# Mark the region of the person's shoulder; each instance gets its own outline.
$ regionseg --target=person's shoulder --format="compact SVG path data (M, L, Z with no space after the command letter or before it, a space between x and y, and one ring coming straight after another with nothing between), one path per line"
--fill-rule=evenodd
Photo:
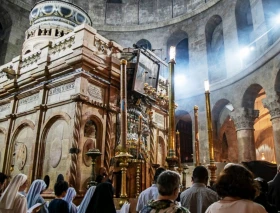
M253 204L256 210L260 210L260 212L265 212L266 212L264 207L258 203L251 201L252 202L252 206ZM263 210L264 210L265 211L263 211Z
M212 188L206 187L204 188L207 193L210 194L214 195L218 195L216 191L215 192Z
M177 209L176 213L190 213L188 209L182 206L181 206Z
M190 188L191 189L190 187L186 188L180 195L181 197L191 192Z

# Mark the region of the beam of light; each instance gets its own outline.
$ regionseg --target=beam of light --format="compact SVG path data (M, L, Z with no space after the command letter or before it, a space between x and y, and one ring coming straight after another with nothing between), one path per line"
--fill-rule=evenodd
M175 76L174 82L176 89L184 89L186 86L187 79L185 75L181 74L178 74L176 75Z

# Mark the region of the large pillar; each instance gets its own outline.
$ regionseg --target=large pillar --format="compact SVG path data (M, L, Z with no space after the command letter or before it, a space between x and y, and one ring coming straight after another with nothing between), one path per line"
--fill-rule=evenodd
M274 145L276 162L279 166L280 162L280 107L279 98L275 96L274 100L273 98L270 98L268 97L262 100L264 107L268 109L270 113L273 131Z
M240 108L242 109L238 109L232 113L233 115L232 119L233 118L237 133L238 149L238 160L239 162L256 160L256 153L254 135L254 121L258 116L260 111L248 108Z

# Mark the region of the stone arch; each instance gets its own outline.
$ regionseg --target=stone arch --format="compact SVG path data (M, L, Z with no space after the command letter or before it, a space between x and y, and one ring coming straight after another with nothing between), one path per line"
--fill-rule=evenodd
M228 101L230 100L224 99L219 99L215 104L212 110L212 116L213 132L215 136L218 136L219 130L225 119L223 119L222 121L220 120L221 114L224 112L222 111L228 109L224 107L231 102ZM226 111L229 115L230 110Z
M253 40L254 37L253 32L253 25L251 9L250 0L237 0L235 8L235 19L236 17L237 30L239 45L241 47L249 45Z
M152 46L150 42L146 39L142 39L140 40L135 44L138 46L142 48L152 50Z
M182 30L178 30L174 32L173 32L169 37L167 41L167 52L169 55L169 50L170 46L174 46L176 47L182 40L187 39L188 39L188 35L187 32L186 32Z
M100 119L100 118L93 114L89 115L88 115L86 120L84 122L83 120L82 127L83 131L85 128L85 124L86 126L87 121L92 120L95 124L97 129L96 132L97 147L101 152L102 148L102 141L103 129L103 125L101 120Z
M260 154L264 153L266 160L271 162L275 162L274 140L273 133L271 118L268 108L265 108L262 102L266 97L266 93L264 89L262 88L259 92L254 102L254 109L255 109L259 111L259 117L255 120L254 125L254 134L255 142L256 154L257 160L262 160L262 155Z
M10 15L4 8L0 6L0 18L1 16L0 25L0 65L5 63L5 57L7 53L8 48L8 44L11 30L12 24L12 20Z
M265 21L267 26L268 34L269 44L271 45L276 41L278 40L280 36L280 32L279 28L276 23L278 21L279 17L280 5L280 1L270 0L262 0L262 2L264 14Z
M214 144L215 152L216 150L215 156L215 160L220 161L234 162L238 162L238 146L236 130L234 123L231 119L229 115L227 117L220 128L220 129L218 137L218 143ZM227 145L227 149L225 150L223 146L226 141ZM223 156L223 151L224 153L226 150L227 154ZM227 158L224 157L227 156Z
M242 107L253 109L254 109L254 104L257 97L259 93L262 89L263 87L261 85L257 84L251 84L246 90L244 94L243 93L242 103Z
M42 129L43 130L40 139L39 148L38 159L40 159L37 165L38 167L36 175L37 178L42 178L43 172L44 161L46 148L46 143L47 137L49 132L52 127L57 121L62 120L66 122L69 128L70 124L71 118L67 113L63 112L59 112L57 113L53 113L51 117L46 120L44 125Z
M9 154L8 158L7 167L12 169L11 171L12 175L17 175L15 174L21 173L30 174L33 168L34 147L35 141L35 136L33 132L35 128L35 125L31 120L25 119L20 122L17 125L12 133L11 142L9 146Z
M270 127L262 129L262 131L256 139L255 146L256 144L256 155L258 160L262 160L263 155L264 156L266 161L272 162L276 162L275 156L273 135L271 134L273 130L271 125Z
M213 15L208 21L205 28L206 43L207 49L208 69L208 73L209 81L212 83L223 79L226 78L225 52L224 44L223 25L222 18L217 15Z
M219 100L215 103L215 104L212 110L212 115L213 137L214 144L215 160L218 161L224 161L225 159L225 155L223 155L223 144L227 143L228 149L226 150L231 150L236 151L236 147L232 149L233 144L229 142L231 141L235 141L237 145L237 137L235 128L234 124L231 120L230 117L230 113L235 109L231 109L230 107L234 108L233 107L229 100L228 100L224 98ZM233 160L228 157L228 160ZM229 156L229 154L226 155Z
M88 120L89 122L89 120L93 121L96 126L96 148L100 150L101 153L104 147L103 146L103 124L100 118L94 114L87 114L86 112L86 116L87 117L83 118L81 126L82 127L82 131L84 132L85 126ZM83 140L81 143L81 149L83 149L82 153L83 152L84 153L87 151L85 150L84 149L84 143L90 138L82 136ZM96 166L96 172L102 165L102 159L101 157L97 159Z
M176 124L176 131L177 129L180 133L180 149L181 161L182 163L193 162L193 152L192 133L192 120L190 115L187 111L183 110L177 110L175 114Z

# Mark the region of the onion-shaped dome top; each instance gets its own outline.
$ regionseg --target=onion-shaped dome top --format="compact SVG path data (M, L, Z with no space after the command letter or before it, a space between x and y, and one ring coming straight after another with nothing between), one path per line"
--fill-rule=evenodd
M86 12L84 10L77 6L71 3L63 1L53 0L44 0L39 2L38 2L31 11L29 18L30 20L30 24L32 25L37 24L43 22L54 21L63 22L70 25L74 27L78 25L86 23L87 24L91 26L92 22L90 18Z

